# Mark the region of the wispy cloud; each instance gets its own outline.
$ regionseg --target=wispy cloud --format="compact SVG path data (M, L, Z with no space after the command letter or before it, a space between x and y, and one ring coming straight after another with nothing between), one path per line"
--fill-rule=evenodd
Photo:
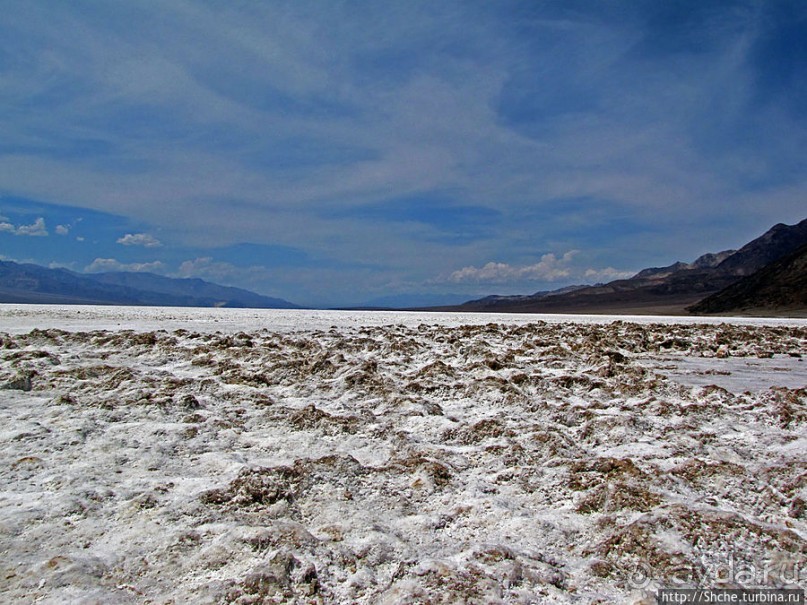
M180 276L187 277L214 276L215 279L225 279L229 280L239 269L232 264L224 262L214 262L213 257L200 257L195 259L187 260L181 263L178 272Z

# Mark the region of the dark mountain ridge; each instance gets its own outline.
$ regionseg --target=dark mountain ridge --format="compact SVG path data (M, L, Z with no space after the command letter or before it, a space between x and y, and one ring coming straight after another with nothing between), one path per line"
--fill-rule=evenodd
M795 251L807 242L807 218L798 224L790 226L780 223L774 226L761 236L750 242L716 266L722 272L742 276L750 275L769 264Z
M690 312L699 314L736 312L758 314L767 314L772 311L807 311L807 243L792 253L770 263L754 273L745 277L688 308Z

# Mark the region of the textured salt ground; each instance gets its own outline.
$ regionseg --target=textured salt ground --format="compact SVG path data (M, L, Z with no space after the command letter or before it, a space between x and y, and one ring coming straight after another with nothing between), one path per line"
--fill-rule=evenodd
M753 579L757 586L807 582L805 384L735 391L717 385L687 386L663 375L699 359L696 373L740 363L792 362L791 379L807 346L805 326L638 324L621 321L599 324L354 326L280 333L268 330L219 333L186 330L64 332L52 329L1 336L0 391L0 592L5 602L207 603L647 602L656 587L680 580L715 585L723 564L769 572Z

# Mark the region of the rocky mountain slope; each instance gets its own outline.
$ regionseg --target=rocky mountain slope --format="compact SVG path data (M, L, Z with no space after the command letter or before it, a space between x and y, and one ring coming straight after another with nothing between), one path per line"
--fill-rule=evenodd
M175 279L148 273L115 273L81 274L63 269L51 269L32 264L21 264L0 260L0 302L13 303L140 305L159 306L240 307L265 308L296 308L294 304L282 299L263 296L243 289L222 286L197 279Z
M717 293L706 298L689 309L692 313L760 312L783 309L788 310L807 310L807 244L794 252L768 265Z

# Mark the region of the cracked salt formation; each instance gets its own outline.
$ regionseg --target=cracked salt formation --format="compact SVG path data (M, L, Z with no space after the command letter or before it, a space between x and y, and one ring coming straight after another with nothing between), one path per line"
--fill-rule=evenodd
M658 586L737 583L748 579L714 575L727 567L769 571L752 585L801 585L807 583L807 458L805 374L799 357L807 351L805 325L534 322L454 325L398 323L362 326L351 316L333 328L272 331L241 324L220 332L179 327L169 330L20 330L0 336L0 515L0 588L7 602L396 603L570 603L643 602ZM780 383L742 391L714 384L683 385L674 369L694 358L715 382L726 378L724 361L755 363L760 359L791 361Z

